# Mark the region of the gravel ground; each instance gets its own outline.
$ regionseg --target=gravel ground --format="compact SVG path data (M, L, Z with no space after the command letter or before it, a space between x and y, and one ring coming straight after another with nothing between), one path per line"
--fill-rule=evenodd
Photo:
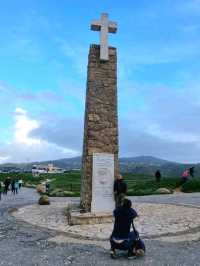
M179 237L179 242L185 234L189 234L188 239L191 240L200 236L196 233L200 230L200 209L192 207L179 206L168 204L143 203L135 202L134 207L139 216L134 222L140 233L141 238L149 239L167 236L168 238L173 236ZM90 239L95 240L108 241L114 224L110 223L85 225L76 225L72 226L68 225L67 216L63 213L68 203L64 197L63 201L53 202L49 205L45 205L41 206L37 204L30 205L20 208L12 214L19 220L25 221L30 224L63 232L80 239Z
M59 234L55 231L31 225L23 222L17 221L6 211L11 208L17 208L26 205L36 203L38 196L30 189L22 189L17 197L10 196L4 197L0 204L0 265L7 265L24 266L35 265L47 266L77 265L97 266L101 265L108 266L138 265L145 266L155 266L159 265L164 266L170 265L185 266L200 266L200 258L199 240L193 241L173 242L173 243L161 240L146 240L147 252L145 258L132 261L128 261L124 256L120 256L117 260L110 260L108 250L108 244L103 242L99 243L86 241L80 241L71 239L66 235ZM186 197L177 195L171 198L163 196L155 197L138 197L132 199L137 202L170 203L192 205L200 206L200 199L199 194L188 194ZM56 240L56 238L60 238L60 241Z
M133 204L134 202L138 202L157 203L162 204L160 203L166 204L170 204L181 205L191 207L193 206L198 207L200 208L200 193L177 193L175 194L159 195L141 196L140 197L136 196L128 197L132 200Z

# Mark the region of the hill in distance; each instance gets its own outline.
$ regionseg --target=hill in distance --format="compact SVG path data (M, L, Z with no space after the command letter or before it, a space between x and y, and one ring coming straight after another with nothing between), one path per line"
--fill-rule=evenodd
M180 176L184 169L188 168L195 165L195 173L200 176L200 164L184 164L173 162L150 156L140 156L136 157L121 158L119 159L120 167L120 172L127 172L140 175L153 175L158 168L160 170L163 176L167 176L174 177ZM51 163L56 166L68 170L81 169L81 157L76 157L72 158L67 158L55 160L38 162L16 164L12 163L2 164L0 166L0 170L11 169L31 171L33 165L38 164L49 164Z

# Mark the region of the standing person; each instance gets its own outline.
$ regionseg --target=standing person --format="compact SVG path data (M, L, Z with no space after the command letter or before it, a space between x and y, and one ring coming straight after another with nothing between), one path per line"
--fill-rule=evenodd
M158 169L155 173L155 176L156 182L160 182L162 176L161 175L160 169L159 171Z
M116 208L121 206L123 203L123 201L126 195L127 191L127 185L124 180L122 176L123 175L119 175L115 181L114 184L114 192L115 202Z
M23 183L22 179L20 179L19 182L19 190L21 188Z
M19 186L19 181L17 180L15 180L14 185L14 194L18 194Z
M14 195L15 193L15 180L14 178L11 182L11 190Z
M111 258L116 258L116 249L123 250L127 250L128 252L128 257L129 259L134 258L138 256L143 256L145 253L145 246L143 242L139 237L139 233L136 231L134 226L133 221L138 215L136 211L132 208L132 204L130 200L128 199L124 199L123 206L119 207L114 210L114 218L115 218L113 231L110 238L111 250L110 252ZM133 226L133 231L131 231L131 226Z
M46 193L49 193L50 188L50 184L49 181L46 181L45 185L46 189Z
M7 192L8 192L11 181L10 177L7 177L4 181L4 194L8 195L7 194Z
M2 188L2 184L0 180L0 201L1 199Z
M192 168L189 168L189 173L191 177L194 177L194 167L190 167Z
M181 185L182 185L188 181L189 177L190 174L189 169L186 169L182 174L181 181Z

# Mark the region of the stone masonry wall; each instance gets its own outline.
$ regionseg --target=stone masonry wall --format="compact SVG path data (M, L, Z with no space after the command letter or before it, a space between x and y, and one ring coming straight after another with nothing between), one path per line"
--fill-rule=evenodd
M115 178L118 174L119 169L118 162L118 126L117 103L117 61L116 48L109 47L109 61L100 61L100 45L91 45L89 55L88 62L87 85L86 97L85 114L84 135L82 168L83 172L82 176L81 195L81 208L86 211L90 211L91 207L92 193L92 156L94 152L103 153L110 153L114 154L115 160Z

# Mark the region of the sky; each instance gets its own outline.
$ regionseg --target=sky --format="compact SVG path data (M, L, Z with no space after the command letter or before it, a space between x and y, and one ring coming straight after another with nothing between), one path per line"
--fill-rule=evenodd
M118 29L117 34L109 34L109 45L117 47L118 59L118 104L119 126L119 145L120 157L131 157L143 155L153 156L177 162L200 162L200 125L199 121L200 105L200 0L142 0L138 1L134 0L119 1L109 0L82 0L1 0L0 13L0 163L11 162L26 162L57 159L78 156L82 153L84 111L85 100L87 65L89 47L91 43L99 43L99 32L90 31L90 24L92 19L99 19L102 12L108 12L110 20L118 22Z

